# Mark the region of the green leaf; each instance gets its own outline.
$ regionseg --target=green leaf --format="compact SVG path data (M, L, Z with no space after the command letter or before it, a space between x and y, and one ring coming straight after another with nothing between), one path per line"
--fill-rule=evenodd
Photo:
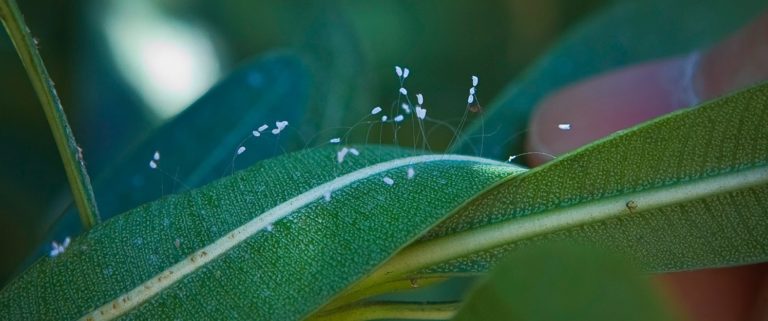
M647 276L643 277L637 268L613 253L593 248L556 244L544 246L536 246L512 255L502 260L472 292L453 320L457 321L548 320L590 320L594 321L609 320L673 320L671 314L663 305L656 290L651 286Z
M441 223L420 240L402 251L348 293L395 279L485 272L503 254L540 242L557 239L594 244L626 254L638 262L646 271L661 272L758 263L768 261L768 125L768 83L707 103L697 108L681 111L615 134L499 184L479 197L472 199L454 215Z
M66 252L56 257L42 259L0 292L0 310L6 319L74 319L90 314L95 321L116 312L130 318L153 319L197 319L298 320L328 302L349 284L360 278L474 195L501 179L520 172L519 168L502 163L472 157L443 155L412 156L404 150L381 147L358 147L361 156L349 156L341 166L335 161L336 149L330 148L308 150L264 161L248 169L197 190L165 197L107 221L72 242ZM414 167L416 175L410 180L405 177L407 167ZM384 174L395 181L391 187L383 181ZM324 201L325 192L332 192L330 201Z
M543 56L516 81L509 85L487 108L488 112L483 117L485 124L476 121L464 132L466 138L451 148L455 152L478 155L482 136L484 157L503 159L523 152L522 144L531 111L547 95L564 86L593 75L627 65L652 59L682 54L694 49L706 46L742 26L766 7L765 1L755 0L740 1L736 6L731 1L715 0L653 0L649 1L620 1L573 29L547 54Z

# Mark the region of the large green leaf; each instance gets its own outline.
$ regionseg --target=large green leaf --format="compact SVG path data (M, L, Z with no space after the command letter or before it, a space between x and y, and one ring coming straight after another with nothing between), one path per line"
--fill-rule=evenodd
M658 294L649 282L647 274L644 278L636 268L615 254L599 249L562 244L531 247L502 260L473 291L453 320L460 321L550 320L588 320L592 321L635 320L639 321L654 320L673 320L671 313L664 307Z
M768 83L695 108L679 112L615 134L499 184L479 197L472 199L454 215L433 229L418 242L405 249L353 290L367 289L373 284L422 275L430 276L485 272L502 254L539 242L555 239L592 243L627 254L649 271L659 272L754 263L768 261L768 153L768 102Z
M531 111L545 96L566 85L593 75L633 63L681 54L710 44L745 24L766 6L765 1L757 0L730 1L724 0L664 0L636 1L621 1L597 14L572 30L523 74L519 79L508 86L488 107L484 126L477 121L465 131L465 139L453 147L454 151L477 156L482 137L484 157L504 159L508 156L522 153L522 144Z
M65 253L56 257L42 259L0 293L0 309L6 319L73 319L91 313L94 320L118 310L130 318L157 319L227 319L298 320L327 302L350 283L358 279L475 194L502 178L521 170L515 167L493 161L461 156L433 155L407 157L409 152L381 147L360 147L360 156L349 156L342 166L335 161L336 150L331 148L310 150L262 162L247 170L197 190L167 197L107 221L73 242ZM415 168L415 178L406 179L407 167ZM382 181L385 174L395 180L391 186ZM325 192L332 192L330 201L323 200Z

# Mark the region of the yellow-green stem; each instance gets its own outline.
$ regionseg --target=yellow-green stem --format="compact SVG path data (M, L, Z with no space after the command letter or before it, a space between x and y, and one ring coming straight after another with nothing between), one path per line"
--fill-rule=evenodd
M34 40L15 1L16 0L0 0L0 18L14 45L41 103L61 157L75 202L85 229L89 229L99 222L99 215L89 177L86 171L81 152L72 133L53 83L45 67Z
M401 302L370 302L344 307L330 311L326 314L317 315L309 318L308 321L357 321L391 319L428 320L447 320L453 317L461 305L455 302L445 303L423 303Z

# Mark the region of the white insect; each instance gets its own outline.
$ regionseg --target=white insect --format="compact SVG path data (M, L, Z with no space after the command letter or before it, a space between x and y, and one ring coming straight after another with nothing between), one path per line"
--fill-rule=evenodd
M472 104L474 101L474 97L473 95L469 95L467 100L468 104Z
M407 177L408 179L412 179L415 175L415 170L411 167L410 166L407 170Z
M386 122L388 119L387 115L383 115L381 119L382 122Z
M159 151L155 151L154 156L153 154L153 158L155 161L159 161L160 159L160 155Z
M149 165L150 168L152 169L156 169L158 166L155 160L150 160Z
M403 75L403 71L401 67L399 66L395 66L395 70L398 77L402 77Z
M328 142L335 144L340 143L341 139L340 141L340 138L336 137L338 138L334 138L330 139L330 141Z
M415 96L417 97L417 101L419 105L423 105L424 101L423 96L421 93L419 93Z
M60 254L65 252L66 249L69 245L71 240L70 237L66 237L64 241L60 244L58 242L54 241L52 243L52 249L50 252L50 257L55 257Z
M237 155L239 155L245 152L246 151L246 147L244 146L240 146L237 150Z
M255 130L253 132L252 130L252 135L255 137L260 137L261 133L259 131Z
M558 124L558 129L566 131L571 130L571 124L567 123L561 123L563 124Z
M359 156L360 154L360 152L355 148L349 148L349 153L355 156Z
M402 115L397 115L394 119L395 122L400 122L404 120L404 116Z
M349 150L349 149L345 147L343 148L337 152L337 161L340 165L343 162Z
M403 79L407 78L409 76L410 70L408 68L404 68L403 71Z
M266 124L263 125L258 128L259 133L260 132L262 132L269 128L270 127Z
M394 180L391 178L386 176L383 178L383 182L388 185L391 186L394 184Z
M403 109L405 113L410 114L411 112L410 106L406 103L402 103L401 106L402 110Z
M381 112L382 110L382 108L378 106L374 107L371 111L371 115L375 115Z
M475 87L477 86L479 82L479 78L478 77L473 75L471 78L472 78L472 86Z
M405 95L407 95L408 92L407 91L405 88L401 87L399 90L400 94Z
M419 107L421 106L417 106L415 110L416 116L420 119L425 119L427 110L424 108Z
M331 192L329 191L325 191L327 192L324 192L323 196L325 201L328 202L331 200Z

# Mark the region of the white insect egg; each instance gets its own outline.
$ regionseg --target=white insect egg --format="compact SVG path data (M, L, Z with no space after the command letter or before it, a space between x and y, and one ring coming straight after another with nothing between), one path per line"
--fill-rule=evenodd
M336 137L338 138L333 138L329 140L329 142L335 144L340 143L341 139L340 141L340 138Z
M479 78L478 77L473 75L472 77L471 75L472 81L472 86L475 87L477 86L479 82Z
M277 128L271 130L272 134L277 135L281 132L281 129Z
M331 192L329 191L325 191L327 192L324 192L323 196L325 201L328 202L331 200Z
M239 155L245 152L246 151L246 147L242 146L240 146L237 150L237 155Z
M355 156L359 156L360 154L359 150L358 150L355 148L349 148L349 153Z
M349 152L349 149L345 147L343 148L337 152L337 161L339 164L343 162L347 153Z
M259 132L262 132L269 128L269 126L265 124L261 126L258 129Z
M516 155L512 155L514 156L509 156L508 161L509 162L510 162L516 158L518 156Z
M158 166L155 160L150 160L149 165L150 168L152 169L156 169Z
M395 71L398 77L402 77L403 75L403 71L401 67L399 66L395 66Z
M394 184L394 180L391 178L386 176L382 179L384 183L390 186L392 186Z
M277 129L279 129L281 131L286 127L288 126L288 122L286 121L278 121L276 122L275 122Z
M153 157L153 158L155 161L159 161L160 159L160 155L159 151L155 151Z
M420 119L425 119L427 110L424 108L420 108L422 107L417 106L415 110L416 114L416 116Z
M404 120L404 116L402 115L397 115L396 117L395 115L394 121L396 122L400 122Z
M375 115L381 112L382 110L382 108L378 106L374 107L371 111L371 115Z
M421 105L423 105L424 101L423 96L421 93L418 93L416 96L418 104Z
M475 95L476 91L476 88L475 87L471 87L469 90L469 94L471 95Z
M407 78L409 76L410 70L407 68L403 68L403 79Z
M410 114L411 112L410 105L409 107L408 103L403 103L402 102L401 107L405 113Z
M473 95L469 95L467 100L468 104L472 104L474 101L474 97Z
M387 115L383 115L381 118L382 123L383 122L386 122L388 120L388 116Z
M558 128L561 130L568 131L566 130L571 130L571 124L567 123L561 123L563 124L558 124Z
M68 247L71 241L71 238L70 237L66 237L63 243L62 242L62 246L65 250Z
M252 131L252 135L255 137L260 137L261 133L257 130L253 130L255 131Z
M407 91L405 88L401 87L399 90L400 94L405 95L407 95L408 92Z
M412 179L415 175L415 170L411 167L410 166L407 170L407 177L408 179Z
M270 224L266 226L266 231L268 232L272 232L274 228L275 227L271 224Z

